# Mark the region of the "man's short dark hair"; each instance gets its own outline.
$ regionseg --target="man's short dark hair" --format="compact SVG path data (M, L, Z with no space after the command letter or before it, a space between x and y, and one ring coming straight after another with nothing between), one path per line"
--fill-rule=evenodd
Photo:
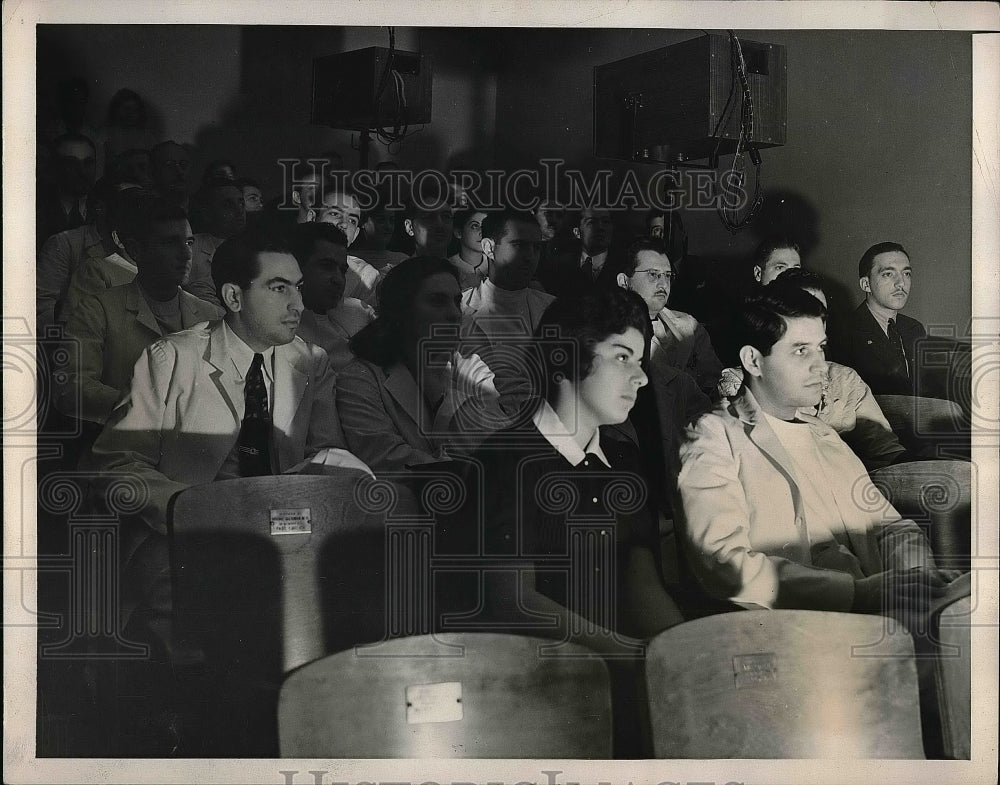
M828 300L829 296L826 287L825 279L819 274L813 271L799 267L794 268L788 268L783 271L772 281L771 285L778 284L796 286L801 289L821 291Z
M625 259L625 263L622 270L626 275L631 276L637 268L637 258L640 253L644 251L651 251L669 257L666 246L662 241L656 238L640 237L633 242L628 248Z
M756 248L753 254L752 261L752 268L759 267L763 270L770 256L776 251L782 249L789 249L793 250L797 253L801 254L800 247L797 242L786 236L771 236L763 240Z
M413 190L404 203L403 218L412 220L422 212L433 212L451 205L451 195L446 183L432 176L428 176L419 180L417 188Z
M609 289L577 297L560 297L550 304L544 313L535 332L535 337L542 367L542 396L549 401L553 401L559 380L567 379L577 385L588 377L593 367L595 345L611 336L624 333L630 327L637 329L644 337L645 352L643 360L647 359L651 330L648 308L642 299L634 293L619 289ZM576 351L567 351L568 344L575 344Z
M524 223L537 226L537 221L531 213L507 208L502 210L488 213L482 224L481 230L483 238L488 238L498 243L506 233L508 223Z
M248 177L240 177L235 180L236 185L241 189L249 187L252 187L258 190L262 190L258 181Z
M293 253L285 234L259 230L243 232L224 241L215 252L211 263L213 281L219 298L224 302L221 290L224 283L234 283L242 289L248 289L253 279L260 273L260 254L266 252Z
M901 244L895 242L885 241L874 245L867 249L860 259L858 269L859 279L869 277L872 269L875 257L884 253L899 252L905 255L909 260L909 254Z
M825 319L827 310L819 300L797 285L773 282L759 293L747 298L740 309L738 323L741 346L752 346L765 355L769 355L773 347L784 335L787 330L787 318L818 318Z
M149 152L150 152L151 159L155 159L160 152L171 147L179 148L190 156L190 151L186 146L173 140L166 140L158 143L151 147Z
M319 241L326 241L346 249L348 245L346 234L336 225L323 222L309 222L301 224L296 224L290 231L289 238L291 251L301 266L303 266Z

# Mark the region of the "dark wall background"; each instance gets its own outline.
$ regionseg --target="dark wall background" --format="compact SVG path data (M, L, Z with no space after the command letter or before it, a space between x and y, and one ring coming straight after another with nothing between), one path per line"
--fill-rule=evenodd
M862 251L874 242L893 238L910 249L916 278L907 312L929 325L941 325L964 335L971 313L971 34L958 32L810 31L736 31L742 38L785 45L788 65L787 145L764 151L765 212L749 229L731 237L713 211L683 211L692 253L717 260L723 269L736 276L761 235L782 228L800 237L807 265L833 279L842 307L860 302L855 268ZM148 100L161 136L197 144L200 163L224 154L273 191L280 185L277 157L314 154L335 146L350 166L357 164L350 133L309 125L309 88L312 57L387 43L385 28L226 26L39 26L38 30L39 110L44 112L57 79L75 74L91 80L91 122L102 123L107 100L120 87L132 87ZM601 164L621 173L625 164L597 161L592 154L592 67L699 35L698 30L397 28L397 47L422 50L434 58L433 121L390 155L408 166L525 166L554 155L589 171ZM638 171L647 179L657 168L643 164ZM391 154L376 146L373 162Z
M916 277L906 313L965 336L971 313L971 34L958 32L782 31L736 31L741 38L784 45L787 52L787 145L763 151L763 176L768 199L760 219L735 237L729 234L713 211L683 210L692 253L716 259L733 275L742 274L748 256L762 235L776 229L788 230L802 241L806 265L832 279L842 308L861 302L856 265L866 247L883 240L897 240L910 250ZM598 165L592 154L592 67L694 37L703 31L651 30L506 31L504 49L512 54L498 74L496 139L501 165L523 165L542 156L561 154L585 168ZM656 168L641 166L647 177Z

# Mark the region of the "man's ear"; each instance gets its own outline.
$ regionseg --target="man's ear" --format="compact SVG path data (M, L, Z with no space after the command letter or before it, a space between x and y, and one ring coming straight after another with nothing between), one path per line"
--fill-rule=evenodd
M293 190L291 196L293 204L298 207L302 207L302 200L300 191L296 189L297 190Z
M493 260L495 251L495 242L493 238L483 237L481 243L483 253L489 260Z
M129 258L134 262L138 262L141 257L141 244L134 238L127 238L123 241L122 246Z
M753 274L754 278L757 282L761 282L762 272L762 268L758 265L753 267Z
M222 285L220 294L224 305L228 311L235 312L239 312L242 307L242 289L236 284L232 282L227 282Z
M413 220L407 217L404 221L404 229L408 236L414 236Z
M573 236L577 239L581 239L581 236L580 231L578 227L574 227L572 231Z
M870 293L871 291L870 281L867 277L863 277L859 279L859 285L862 291L866 293Z
M757 377L761 376L761 361L762 354L754 346L746 345L739 350L739 357L742 366L746 373Z
M628 277L623 273L618 273L616 279L618 286L626 290L630 290L631 288Z

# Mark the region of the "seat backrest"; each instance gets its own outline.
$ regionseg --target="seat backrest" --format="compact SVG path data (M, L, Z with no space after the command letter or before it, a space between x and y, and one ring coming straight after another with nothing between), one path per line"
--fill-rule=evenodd
M961 406L950 400L929 397L897 395L876 395L875 399L902 444L912 453L931 458L943 455L955 455L966 456L969 450L970 428L968 420Z
M390 511L382 512L364 500L364 483L374 482L363 472L342 468L332 475L312 476L288 475L230 480L189 488L175 497L170 522L174 614L178 634L191 636L220 661L253 660L260 669L283 674L305 663L357 643L381 640L386 628L385 548L387 516L416 506L408 492L392 485L397 496Z
M927 460L891 465L870 472L871 480L899 513L929 527L928 535L935 556L939 557L939 566L957 569L968 569L972 551L972 496L973 466L970 462L951 460Z
M945 756L956 759L970 759L971 749L971 620L972 604L971 597L967 595L947 605L939 614L937 626L938 655L935 659L935 680L937 689Z
M761 610L716 615L678 625L656 636L647 649L646 676L654 751L656 758L923 758L918 691L912 641L906 633L887 635L883 617L815 611Z
M552 642L530 637L487 633L446 633L393 640L372 648L360 647L324 658L289 675L280 691L278 720L281 757L307 758L350 757L364 758L609 758L611 753L611 709L607 666L599 657L574 643L553 647ZM437 646L440 650L437 656L427 654Z

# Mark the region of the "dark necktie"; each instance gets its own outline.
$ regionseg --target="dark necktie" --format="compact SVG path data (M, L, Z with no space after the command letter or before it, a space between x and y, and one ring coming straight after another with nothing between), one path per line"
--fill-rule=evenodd
M594 278L593 258L588 255L581 266L581 270L589 282L593 282Z
M898 361L908 378L909 374L908 364L901 337L895 325L895 319L889 319L887 326L887 336L892 347L897 356Z
M272 474L269 448L271 425L271 419L268 406L268 397L262 369L263 354L255 353L245 381L245 411L238 442L238 448L240 476L245 477L268 475Z

